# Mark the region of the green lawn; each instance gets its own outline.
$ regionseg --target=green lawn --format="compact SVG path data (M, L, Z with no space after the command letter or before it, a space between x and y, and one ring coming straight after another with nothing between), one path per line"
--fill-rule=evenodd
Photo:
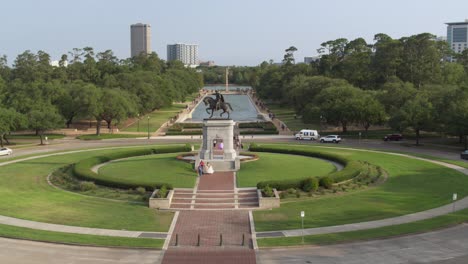
M302 119L297 116L294 119L295 113L294 109L293 109L289 107L280 106L279 104L268 104L267 106L270 110L271 112L275 114L275 117L285 123L288 128L292 131L299 131L302 129L310 128L309 129L321 130L320 127L320 122L315 123L311 124L307 124L302 121Z
M177 154L157 154L159 155L144 156L126 159L112 162L104 166L99 169L99 176L103 178L112 179L112 181L117 182L121 181L127 183L132 183L146 185L151 185L154 183L160 183L162 182L171 184L173 187L186 188L192 188L194 187L197 174L193 169L193 165L176 159Z
M250 162L242 163L240 171L237 174L238 187L255 187L258 182L269 180L296 179L300 179L310 177L322 176L330 173L336 170L335 166L326 161L314 158L294 155L279 154L271 153L254 153L259 156L259 160Z
M59 224L99 228L167 232L174 213L151 210L146 206L120 202L114 202L93 197L86 197L56 189L47 184L46 177L52 171L71 163L91 157L116 152L112 149L106 150L96 150L78 153L54 156L25 161L0 167L0 200L0 214L29 220Z
M101 246L124 247L131 247L146 248L161 249L165 241L164 239L135 238L100 236L76 234L46 231L12 226L2 224L0 227L0 236L3 237L18 239L23 239L41 241L52 242L76 244L82 245Z
M349 242L359 240L366 240L389 237L407 234L425 232L430 231L434 229L446 227L466 222L468 221L468 208L457 212L429 219L410 223L385 227L365 230L317 235L304 236L304 245L323 245L337 243ZM297 246L302 244L302 237L283 237L279 238L262 238L257 240L258 245L261 247Z
M254 211L254 217L257 231L296 229L300 228L300 211L306 211L308 216L303 223L306 228L336 225L375 220L398 216L434 208L451 202L452 193L459 193L460 199L467 195L468 191L464 186L468 186L468 176L456 171L431 163L387 154L303 145L299 146L269 145L284 148L307 149L312 148L337 155L342 155L354 160L365 160L375 165L380 166L389 173L389 178L383 185L359 191L295 201L290 198L287 203L282 203L280 208L267 211Z
M162 108L144 116L140 117L140 120L125 128L121 129L121 131L136 132L148 132L148 116L149 118L149 129L150 133L154 132L161 127L163 123L164 123L173 117L179 112L185 108L185 104L175 104L169 107Z

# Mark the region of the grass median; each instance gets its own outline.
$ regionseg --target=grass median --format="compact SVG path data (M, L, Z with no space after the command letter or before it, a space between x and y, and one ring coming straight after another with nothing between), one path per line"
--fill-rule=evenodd
M366 240L386 238L403 235L426 232L436 229L457 225L468 221L468 209L467 209L445 215L425 220L418 221L410 223L372 229L347 232L304 236L304 244L302 244L302 237L261 238L257 240L259 247L279 247L305 245L324 245L340 243Z
M135 238L123 237L115 237L91 235L87 235L67 233L47 231L32 229L1 224L0 227L0 236L2 237L18 239L23 239L37 241L59 243L74 244L94 246L120 247L161 249L165 241L164 239Z

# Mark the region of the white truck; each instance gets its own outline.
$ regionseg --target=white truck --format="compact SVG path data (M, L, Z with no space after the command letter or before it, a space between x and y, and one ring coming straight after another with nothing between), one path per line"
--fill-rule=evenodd
M305 140L303 139L311 140L315 140L319 139L320 136L317 130L302 129L299 133L295 134L295 139L298 140Z

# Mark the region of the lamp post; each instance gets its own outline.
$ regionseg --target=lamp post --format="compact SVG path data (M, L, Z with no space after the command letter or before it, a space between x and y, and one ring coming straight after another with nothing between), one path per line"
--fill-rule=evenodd
M150 139L150 127L149 123L150 117L148 114L147 119L147 125L148 135L148 139Z
M138 112L137 116L138 120L137 122L138 126L137 124L138 128L137 126L137 132L141 131L140 130L140 126L139 123L140 119L140 115Z

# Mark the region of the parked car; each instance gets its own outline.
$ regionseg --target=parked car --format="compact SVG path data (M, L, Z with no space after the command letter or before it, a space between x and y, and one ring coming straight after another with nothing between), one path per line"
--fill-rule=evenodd
M463 151L460 155L461 159L463 159L468 160L468 150Z
M295 139L298 140L308 139L309 140L317 140L320 136L317 130L302 129L299 133L295 134Z
M383 139L385 141L398 141L403 139L403 136L400 134L390 134L386 135Z
M4 148L0 148L0 155L10 155L14 152L10 149L5 147Z
M327 135L329 136L322 137L320 138L320 142L322 143L326 143L330 142L334 143L338 143L342 140L341 139L339 135Z

